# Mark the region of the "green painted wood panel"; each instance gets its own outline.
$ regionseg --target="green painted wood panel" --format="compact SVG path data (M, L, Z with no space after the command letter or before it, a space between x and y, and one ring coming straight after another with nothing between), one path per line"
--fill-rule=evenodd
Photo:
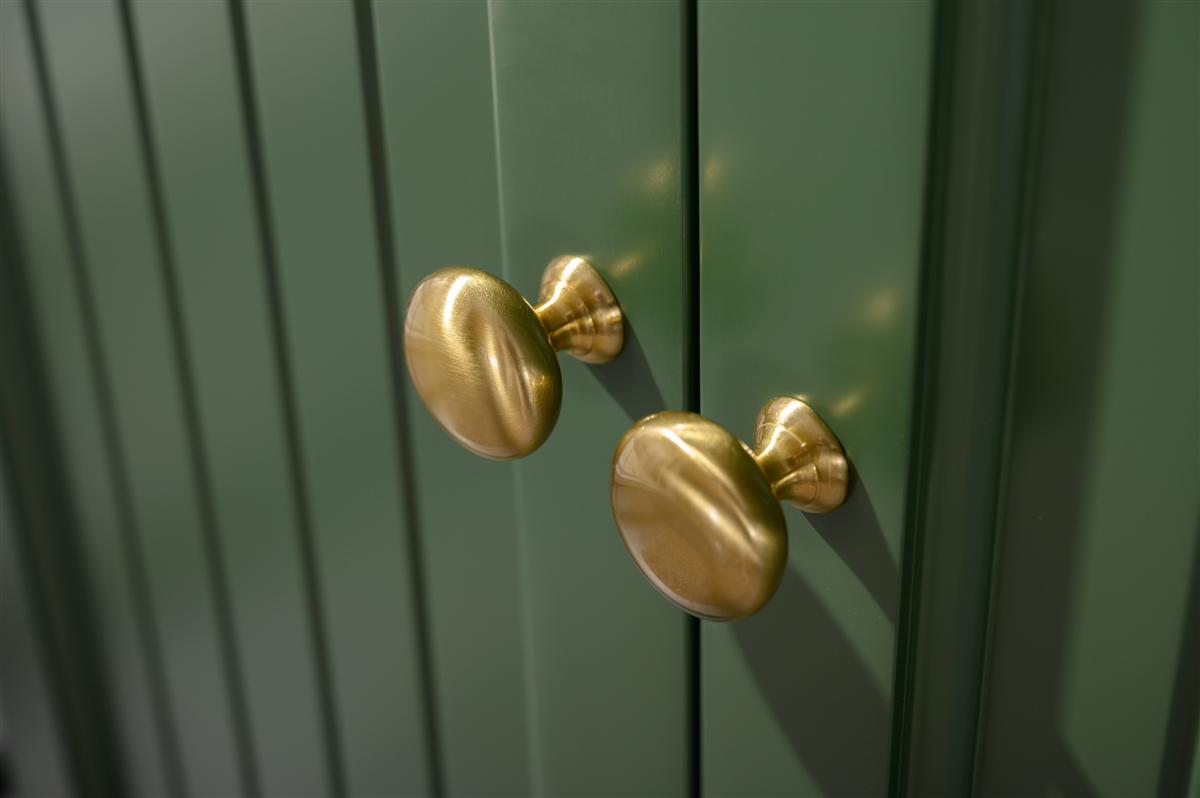
M1191 760L1189 785L1187 789L1186 795L1195 795L1200 794L1200 734L1197 734L1195 748Z
M297 416L329 645L329 655L345 786L354 795L425 794L435 778L431 765L412 549L399 447L403 420L394 413L398 343L388 337L388 313L398 312L387 295L376 222L355 11L350 2L251 2L234 7L243 24L260 142L252 156L260 159L265 178L267 219L278 275Z
M609 459L619 437L638 417L685 403L685 200L682 187L684 124L684 9L682 3L556 3L490 2L489 15L502 263L486 263L528 296L536 293L544 266L553 256L573 252L590 258L609 279L623 307L631 332L621 359L608 366L592 367L561 357L564 396L558 426L543 448L514 466L521 594L505 600L522 602L530 699L531 753L535 795L676 795L686 791L689 773L687 620L651 589L629 559L612 524L609 500Z
M918 417L915 422L910 523L906 541L901 625L913 630L897 653L893 735L893 790L913 796L968 795L971 790L998 502L1001 496L1015 301L1028 200L1037 102L1038 21L1047 5L1034 0L1003 3L942 2L938 7L933 101L926 275L919 321Z
M976 779L979 794L1183 795L1195 745L1200 523L1195 493L1200 481L1200 348L1196 324L1200 314L1200 151L1200 73L1197 69L1200 4L1166 2L1097 4L1067 0L1056 4L1050 22L1035 201L1030 222L1013 392L1007 486L1001 512L989 666Z
M127 787L134 795L160 795L168 793L168 771L175 755L163 703L163 676L157 632L146 598L146 579L140 546L128 521L128 492L122 494L121 465L101 409L103 374L97 361L97 340L85 323L71 240L55 170L51 130L47 122L25 10L19 2L0 1L0 132L16 250L29 292L30 312L36 321L65 467L65 491L72 499L100 635L104 638L105 670ZM29 794L59 794L47 781ZM25 728L23 723L10 736L18 747ZM38 768L38 778L55 779L54 770Z
M16 511L9 499L10 490L6 467L0 470L0 651L6 653L0 667L0 736L5 742L6 793L14 798L37 798L41 796L69 796L74 794L64 736L46 663L39 640L38 622L19 551Z
M229 642L217 542L199 491L180 362L180 344L168 310L168 292L151 221L153 212L139 139L126 52L117 4L105 2L50 2L37 3L48 58L51 94L60 120L73 199L77 203L84 264L97 314L97 335L111 382L119 446L126 461L135 527L145 554L149 594L155 609L169 702L177 736L185 790L192 794L239 795L246 787L245 770L252 764L239 752L238 705L233 701L235 657Z
M414 472L428 599L440 753L446 795L530 795L532 776L524 617L512 464L482 459L453 444L410 391L412 446L418 467ZM399 278L397 307L402 307L411 288L429 271L446 264L474 264L499 272L502 268L487 3L377 1L370 5L377 55L380 143L386 151L391 236Z
M888 789L893 667L908 472L918 286L920 282L933 22L932 3L699 3L700 287L701 412L747 440L760 405L778 392L805 394L839 436L852 463L853 481L846 505L830 516L808 516L788 507L790 563L777 595L759 615L730 625L702 624L701 693L703 792L709 795L883 795Z
M322 710L320 674L325 652L317 646L311 624L321 622L309 577L315 564L304 561L310 530L297 505L272 326L271 304L254 208L229 13L224 4L152 0L134 3L131 12L152 151L157 162L162 219L177 280L202 433L201 443L211 475L215 525L221 536L258 787L265 795L324 795L331 791L325 740L337 731Z

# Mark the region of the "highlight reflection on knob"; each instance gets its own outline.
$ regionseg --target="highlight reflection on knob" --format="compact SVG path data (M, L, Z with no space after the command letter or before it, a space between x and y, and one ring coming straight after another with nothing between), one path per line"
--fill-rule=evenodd
M555 352L560 349L589 364L612 361L624 347L623 318L617 300L599 272L581 257L565 256L552 260L543 273L537 307L532 306L517 290L500 278L472 267L447 267L431 273L418 284L409 298L404 325L405 358L412 381L425 407L455 440L476 454L505 461L530 454L545 441L557 421L562 397L561 374Z
M769 401L758 413L753 451L723 427L695 413L661 412L642 419L621 438L612 463L611 496L614 517L623 541L639 568L657 590L685 611L707 620L727 621L745 617L761 609L777 589L787 561L787 528L779 500L786 500L809 512L827 512L843 504L848 486L848 464L839 441L810 406L796 396L780 396Z

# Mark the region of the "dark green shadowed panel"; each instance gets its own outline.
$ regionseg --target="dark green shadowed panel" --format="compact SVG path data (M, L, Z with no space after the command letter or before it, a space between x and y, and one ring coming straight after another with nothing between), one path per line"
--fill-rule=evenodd
M17 798L37 798L41 796L68 796L74 794L62 730L39 638L37 618L20 556L16 512L9 499L10 490L5 467L0 473L0 649L6 653L0 676L0 715L6 746L7 794ZM5 262L0 269L11 268Z
M189 435L177 328L173 328L163 267L154 233L145 166L139 140L126 53L117 5L107 2L52 2L37 3L50 65L51 90L61 123L71 184L78 207L85 268L98 316L98 333L112 387L119 444L128 464L133 516L145 554L149 592L158 624L155 630L162 647L170 706L176 724L186 790L193 794L239 795L245 789L251 763L247 751L238 749L235 653L230 646L227 614L219 612L223 589L215 533L204 512L205 497L199 494L193 435Z
M298 516L288 456L281 390L274 358L269 298L261 259L228 9L221 3L152 0L135 2L131 9L152 144L157 161L165 228L176 271L205 451L211 470L216 522L223 541L235 633L241 655L248 718L261 788L265 795L323 795L329 792L325 739L337 731L320 711L318 665L325 652L315 649L310 616L301 551L307 531Z
M933 16L933 3L700 3L698 24L701 227L701 411L747 440L760 406L775 393L804 394L839 437L852 463L852 486L846 505L829 515L806 515L788 506L790 563L777 594L759 615L730 625L702 624L702 788L707 795L883 795L888 789L893 669L908 472L918 288L921 277Z
M906 542L906 605L900 615L909 632L898 653L893 745L893 787L912 796L969 794L972 780L980 679L984 653L997 502L1001 491L1015 290L1023 246L1022 225L1027 214L1037 102L1038 22L1047 6L1034 0L1004 3L940 2L935 61L935 127L930 136L931 167L926 284L919 323L922 329L921 401L913 455L911 535Z
M532 789L522 600L512 464L484 460L455 445L410 392L411 424L426 574L444 786L448 795L528 795ZM372 4L378 59L379 89L396 266L400 276L397 309L402 309L409 290L427 273L444 265L473 264L500 273L501 265L487 7L485 3L399 2L381 0Z
M983 705L976 783L979 794L1185 795L1196 740L1198 675L1200 665L1200 525L1196 496L1200 479L1200 189L1200 72L1197 68L1200 4L1193 2L1121 2L1101 4L1069 0L1055 4L1050 20L1036 187L1029 231L1012 402L1007 487L1001 507L988 679Z
M648 585L624 550L611 518L609 487L611 453L623 432L642 415L684 405L684 202L681 185L683 117L683 10L680 3L554 3L494 2L489 4L504 276L524 294L535 296L545 263L558 254L582 254L607 276L626 314L628 341L618 362L593 368L562 355L563 404L556 429L541 449L516 465L521 593L525 613L535 793L546 795L679 795L687 789L689 729L685 618Z
M393 298L383 295L354 9L350 2L250 2L236 11L243 16L261 144L256 153L265 175L269 215L298 416L298 424L328 636L330 664L347 791L355 795L425 794L430 791L431 769L419 632L402 479L392 369L385 310Z
M102 414L98 386L105 377L96 358L99 353L90 318L85 317L71 249L47 122L23 4L6 0L0 4L0 133L13 224L10 256L20 260L4 267L24 269L30 312L36 323L66 471L64 488L71 497L92 593L97 630L104 637L105 673L118 739L111 741L122 754L126 788L136 795L161 795L173 790L171 776L177 755L165 695L156 631L147 599L144 564L128 515L127 487ZM57 774L49 766L34 773L17 773L18 794L51 795L63 792L50 787ZM14 706L3 707L18 754L30 727ZM21 701L34 701L37 693L22 688ZM6 588L19 589L5 577Z

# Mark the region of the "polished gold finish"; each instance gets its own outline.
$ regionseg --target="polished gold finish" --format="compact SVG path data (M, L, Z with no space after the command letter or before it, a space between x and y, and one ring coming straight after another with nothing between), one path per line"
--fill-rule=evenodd
M789 501L809 512L827 512L843 503L848 485L848 465L839 441L817 415L800 397L782 396L770 400L759 413L753 451L723 427L699 415L685 412L662 412L643 419L623 435L612 461L611 496L614 516L623 541L644 575L662 594L689 613L708 620L728 621L748 616L763 607L778 587L787 559L787 530L779 500Z
M533 307L511 285L499 278L473 267L447 267L431 273L416 286L410 297L405 317L404 346L407 366L418 395L439 424L464 447L487 458L506 460L529 455L545 441L557 421L562 395L561 374L555 353L559 349L589 363L604 363L619 355L624 342L622 313L613 293L598 272L583 258L568 256L553 259L543 274L537 307Z

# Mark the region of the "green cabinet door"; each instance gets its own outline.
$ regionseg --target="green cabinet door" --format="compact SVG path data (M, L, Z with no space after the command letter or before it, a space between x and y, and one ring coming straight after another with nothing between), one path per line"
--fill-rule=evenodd
M17 795L356 796L1182 795L1196 792L1200 704L1200 149L1200 2L956 2L257 0L0 0L0 701ZM787 509L790 556L780 589L761 613L728 625L689 619L652 590L622 546L610 513L610 462L617 440L636 420L662 409L695 409L747 440L760 405L778 393L802 394L838 434L852 465L846 505L824 516ZM405 375L401 330L408 291L439 266L475 264L534 297L545 263L564 253L587 256L611 283L626 316L626 351L598 367L562 357L563 409L549 441L519 462L485 461L458 447L425 410Z
M933 18L932 3L699 3L700 347L701 412L748 441L759 406L777 393L803 394L838 435L852 464L853 483L845 506L827 515L808 515L788 506L789 563L778 593L759 615L728 625L704 624L702 634L702 775L705 795L882 795L888 790L893 672L901 578L922 247Z
M684 401L684 299L683 88L683 3L505 3L490 4L502 259L505 277L532 296L546 262L559 253L587 256L608 277L632 329L628 350L612 365L592 367L563 358L564 399L557 427L545 446L513 467L524 611L535 793L541 795L677 795L686 792L688 773L687 620L645 588L613 529L609 504L609 465L615 441L636 418L665 406L680 407Z
M1028 238L1013 376L1006 489L999 507L990 648L981 709L976 789L981 794L1195 795L1197 723L1200 712L1200 246L1200 3L1115 3L1103 7L1067 1L1046 22L1036 180L1030 201Z
M536 3L440 4L372 3L378 64L382 154L399 281L398 305L420 278L438 266L469 263L501 275L529 297L536 295L543 267L558 254L583 254L599 267L616 291L634 333L624 359L596 368L561 358L565 396L556 429L542 449L518 463L485 462L457 447L410 394L416 492L423 545L441 758L447 794L674 795L685 792L690 774L687 620L645 590L613 531L608 505L608 463L614 441L643 414L684 404L684 163L683 84L686 28L683 3ZM450 43L462 53L430 73Z
M115 478L118 501L127 503L123 534L130 538L124 553L146 584L140 599L148 604L149 666L163 685L157 697L172 724L164 739L168 789L241 795L253 761L248 757L245 705L238 692L238 669L227 590L229 586L201 451L196 407L184 385L191 378L170 267L162 258L162 229L156 225L151 173L139 129L139 96L132 79L126 27L117 3L28 3L24 10L41 65L42 91L48 96L45 119L63 173L57 200L69 215L67 237L73 284L53 283L61 293L45 300L70 306L75 290L82 295L85 335L94 338L92 357L105 372L97 400L105 404L110 446L121 464Z
M3 147L4 237L5 320L12 324L21 317L16 309L25 307L28 328L24 336L8 327L3 336L7 345L16 347L23 338L38 341L38 351L6 353L5 359L40 365L44 380L41 408L55 429L57 446L33 439L38 450L57 453L63 468L51 475L54 501L68 506L68 516L87 523L59 524L57 530L36 523L18 524L18 508L37 483L14 481L21 468L12 442L5 444L13 516L5 537L9 542L27 534L33 540L72 536L81 551L92 615L84 621L103 630L103 662L80 660L81 669L101 668L109 677L103 682L121 728L119 743L124 786L141 794L166 792L161 657L153 621L143 610L147 579L139 563L141 549L129 524L128 490L111 468L118 459L110 426L101 422L111 411L101 373L93 367L96 343L94 311L83 312L82 296L75 288L78 272L67 215L61 201L61 142L44 114L47 99L41 88L46 63L29 34L29 19L19 3L0 2L0 143ZM4 695L0 708L12 745L13 785L18 794L67 794L67 789L50 785L87 783L79 772L56 773L52 763L59 760L67 768L71 724L59 719L68 714L52 646L33 649L37 636L16 660L7 655L4 685L34 703L38 695L36 683L19 677L21 663L37 657L39 677L49 690L35 720L24 718L21 703ZM5 563L23 569L24 594L5 601L6 613L14 613L10 634L19 634L20 607L37 607L47 585L8 545L15 556ZM5 441L13 440L14 427L26 428L30 419L11 416L6 408L3 419ZM42 641L53 638L43 615L30 615L24 623L37 629ZM10 380L7 369L4 384L9 390L33 386L28 376ZM21 643L5 641L4 652L15 652ZM18 580L5 579L6 590L17 590Z
M669 795L686 793L692 773L690 622L644 589L610 524L607 481L611 445L638 416L685 402L685 85L688 20L684 3L607 4L356 2L4 1L2 131L15 237L44 349L24 354L44 360L62 452L91 588L106 667L97 675L115 699L106 719L127 791L137 795ZM554 440L523 464L485 462L462 451L431 420L408 389L398 331L408 289L443 264L475 263L535 295L543 265L564 252L589 256L613 283L632 326L627 358L606 368L564 363L565 403ZM89 731L61 728L64 745Z
M700 3L698 48L701 411L747 438L757 406L777 392L804 394L840 437L852 462L853 484L846 506L824 517L789 511L791 563L776 597L759 615L727 627L705 623L702 634L702 769L705 794L852 795L1181 795L1194 788L1198 717L1200 486L1200 207L1197 45L1200 28L1196 3L1009 3Z

